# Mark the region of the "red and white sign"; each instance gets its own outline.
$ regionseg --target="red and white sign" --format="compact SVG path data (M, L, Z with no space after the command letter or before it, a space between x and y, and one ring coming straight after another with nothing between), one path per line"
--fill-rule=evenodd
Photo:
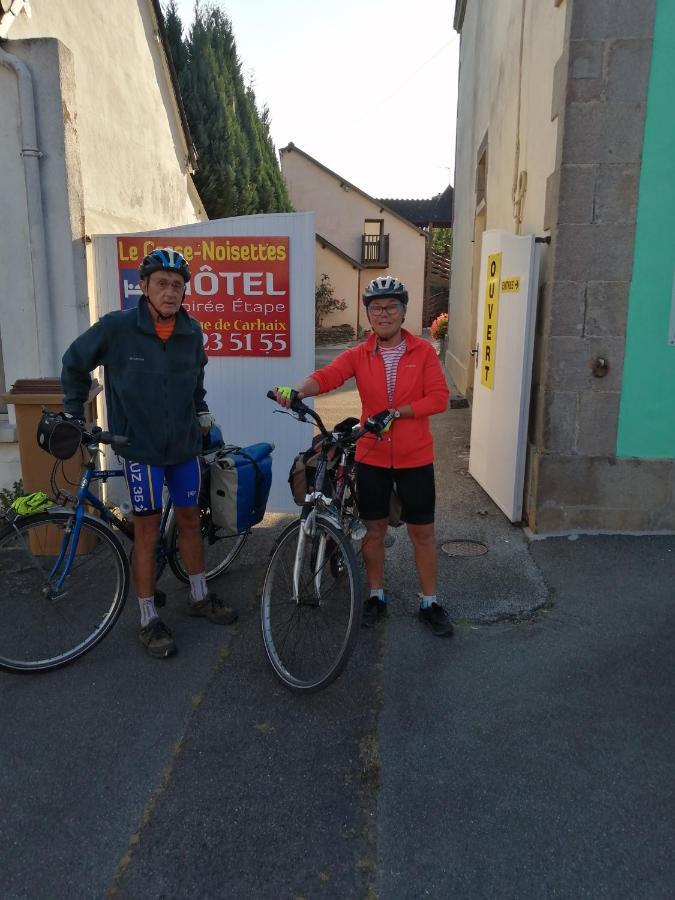
M116 238L121 304L123 308L136 306L141 295L137 268L144 257L157 247L170 247L183 254L189 264L192 276L185 296L184 307L202 326L205 350L209 356L259 356L288 357L290 352L289 240L287 236L275 237L183 237L173 240L169 237L134 236Z

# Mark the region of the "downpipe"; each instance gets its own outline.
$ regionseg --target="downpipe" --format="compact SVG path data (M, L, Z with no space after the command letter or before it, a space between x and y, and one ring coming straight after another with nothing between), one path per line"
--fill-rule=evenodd
M34 299L36 318L37 340L40 376L57 375L52 339L51 310L47 264L45 228L42 201L41 179L39 161L43 154L38 148L32 75L25 63L0 46L0 64L14 73L17 79L22 148L21 153L24 167Z

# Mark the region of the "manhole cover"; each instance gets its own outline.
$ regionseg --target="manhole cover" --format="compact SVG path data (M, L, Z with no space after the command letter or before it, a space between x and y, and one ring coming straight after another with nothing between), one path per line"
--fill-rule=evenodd
M471 557L482 556L488 552L488 548L484 543L473 540L451 540L443 544L441 548L444 553L451 557Z

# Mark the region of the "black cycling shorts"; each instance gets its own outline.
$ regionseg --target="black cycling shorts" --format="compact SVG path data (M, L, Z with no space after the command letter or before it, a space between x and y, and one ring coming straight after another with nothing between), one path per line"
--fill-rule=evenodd
M435 504L435 485L433 464L418 467L396 469L379 467L357 462L356 471L356 488L359 512L362 519L368 521L385 519L389 517L390 495L395 484L402 507L402 519L409 524L430 524L434 522Z

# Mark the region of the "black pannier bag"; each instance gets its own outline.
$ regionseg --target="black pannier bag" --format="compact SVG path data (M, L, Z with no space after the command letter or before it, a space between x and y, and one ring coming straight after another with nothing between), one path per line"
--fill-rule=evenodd
M37 442L39 447L54 457L64 460L73 457L80 446L82 439L82 429L76 421L66 418L64 414L60 412L43 411L43 414L38 424L37 433Z

